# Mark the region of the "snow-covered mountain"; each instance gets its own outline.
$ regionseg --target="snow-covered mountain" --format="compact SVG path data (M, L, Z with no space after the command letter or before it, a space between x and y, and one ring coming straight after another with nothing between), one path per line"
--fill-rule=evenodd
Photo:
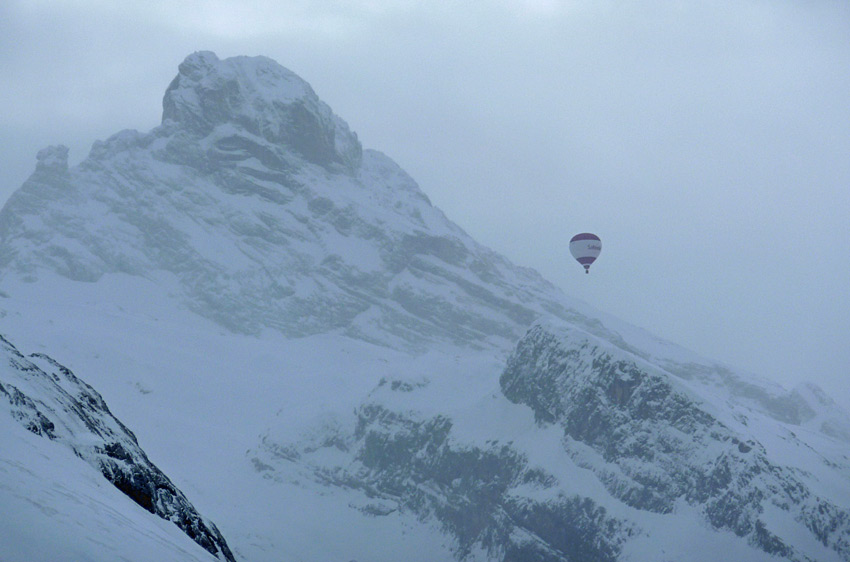
M520 269L475 242L431 204L412 179L382 153L362 149L357 138L301 79L265 57L219 60L211 53L198 53L186 59L164 97L163 125L146 134L127 130L95 145L84 163L69 171L66 147L50 147L39 153L37 170L0 212L0 269L29 279L48 269L73 280L93 282L112 272L144 276L154 272L169 272L179 284L181 304L238 332L255 334L269 327L295 337L338 330L348 335L400 347L423 349L432 341L449 340L479 346L490 337L512 343L535 317L545 312L567 314L555 290L532 271Z
M790 392L679 348L568 297L536 274L479 245L433 206L412 179L385 155L362 147L354 132L300 78L264 57L219 60L213 53L195 53L184 61L163 99L163 124L147 133L125 131L95 145L82 164L69 168L67 149L58 145L39 152L36 170L0 212L0 328L21 350L49 353L97 388L164 472L218 527L237 560L718 560L850 560L850 418L815 387L803 386ZM35 515L39 523L69 534L69 503L45 503L61 516ZM105 529L93 519L81 533L95 541ZM0 489L21 475L6 471ZM30 560L23 544L16 560Z

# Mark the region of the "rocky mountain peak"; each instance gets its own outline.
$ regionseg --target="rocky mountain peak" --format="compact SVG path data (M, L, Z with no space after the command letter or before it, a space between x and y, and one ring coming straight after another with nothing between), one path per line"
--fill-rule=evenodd
M41 174L64 175L68 175L68 156L69 150L67 146L62 145L48 146L37 153L37 163L36 172Z
M259 137L292 150L309 161L325 166L337 163L351 167L359 165L362 149L356 135L316 94L307 82L269 58L240 56L221 60L212 52L196 52L185 59L179 66L179 72L166 91L163 101L163 124L174 123L197 137L206 137L222 125L235 125L238 131Z
M339 330L352 337L399 348L423 349L435 341L461 342L475 347L508 346L542 313L577 317L566 309L564 296L534 272L517 267L472 239L429 202L414 180L388 157L374 150L362 150L358 139L302 79L266 57L240 57L221 60L213 53L202 52L188 56L164 96L163 124L146 133L126 129L94 145L87 159L69 169L62 148L47 149L40 157L40 168L64 166L65 174L35 174L9 200L0 213L0 279L35 280L50 272L75 281L96 282L106 275L173 276L181 290L172 294L186 307L239 333L257 334L269 328L294 337Z

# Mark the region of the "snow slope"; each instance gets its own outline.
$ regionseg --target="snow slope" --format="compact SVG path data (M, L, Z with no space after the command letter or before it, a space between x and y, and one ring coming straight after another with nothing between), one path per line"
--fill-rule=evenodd
M53 534L51 525L36 525L40 517L108 530L118 525L121 532L110 536L100 556L115 556L123 551L118 538L124 536L136 547L131 553L134 559L151 555L157 541L167 541L162 555L176 560L194 552L173 539L174 532L166 533L142 514L146 512L174 525L211 554L233 562L229 548L213 524L205 520L162 472L150 462L133 434L112 415L100 395L66 368L42 353L25 357L7 340L0 338L0 409L3 426L3 470L10 479L3 486L7 538L28 537L28 541L15 541L15 557L28 560L46 558L50 552L61 550L66 542L98 543L97 535L81 536L74 542L66 539L74 534L66 525ZM11 506L20 505L25 502L26 517L17 517ZM115 486L110 492L103 489L107 482ZM153 544L140 548L142 540L150 540ZM125 495L124 502L116 497L118 490ZM92 470L80 470L85 462ZM72 556L85 555L84 549Z
M689 352L564 295L548 282L475 242L431 204L413 180L385 155L362 148L355 134L295 75L263 57L220 60L210 52L189 55L164 97L162 125L147 133L125 131L96 144L81 165L69 169L66 149L52 146L39 153L36 171L0 212L0 330L22 350L48 353L95 387L173 483L220 529L237 560L693 560L740 559L848 560L847 529L850 482L850 422L847 415L813 386L789 391ZM776 477L710 485L702 466L721 467L725 459L743 460ZM84 513L82 533L70 517L46 521L59 538L77 534L92 545L105 533L97 513ZM23 466L37 461L18 444L5 462ZM642 399L631 386L662 389L665 400ZM27 485L33 496L54 497L33 478ZM7 491L23 469L14 469L0 482ZM803 492L776 492L777 482L791 482ZM81 480L75 494L92 496L91 485ZM617 427L644 435L641 445ZM678 417L668 415L668 404L679 404ZM580 430L583 415L598 422ZM694 419L689 434L676 424ZM562 364L547 357L575 358Z
M110 562L117 560L144 562L155 560L178 562L209 562L216 559L195 543L173 524L143 510L70 451L32 434L4 414L0 419L1 436L0 459L0 542L3 562L24 562L66 560L83 560Z

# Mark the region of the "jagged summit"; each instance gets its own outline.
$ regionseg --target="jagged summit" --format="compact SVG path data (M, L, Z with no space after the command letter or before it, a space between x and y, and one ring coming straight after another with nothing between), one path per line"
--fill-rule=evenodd
M187 131L202 137L212 134L218 126L234 125L269 142L289 148L311 162L327 166L335 163L353 167L359 165L362 149L356 135L350 131L348 125L320 100L309 84L295 74L266 57L237 57L220 60L213 52L197 52L187 57L179 66L179 72L166 91L163 101L163 124L176 123Z
M63 145L48 146L37 153L37 163L36 172L40 174L59 176L68 174L68 158L69 148Z
M462 342L473 346L510 345L540 313L573 314L563 306L564 296L534 272L517 267L473 240L432 205L413 179L388 157L374 150L363 151L358 140L305 81L266 57L237 57L220 60L211 52L198 52L186 58L164 96L162 125L147 133L126 130L94 145L87 159L69 171L65 151L57 147L41 152L37 171L0 211L0 275L35 280L46 270L74 280L92 282L114 272L146 277L173 275L181 289L180 304L237 332L256 333L269 328L294 336L340 330L355 337L392 346L423 349L436 340Z

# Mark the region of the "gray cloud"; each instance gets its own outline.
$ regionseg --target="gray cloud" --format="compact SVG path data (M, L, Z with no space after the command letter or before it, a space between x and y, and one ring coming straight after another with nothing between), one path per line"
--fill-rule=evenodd
M814 379L850 408L846 384L850 362L850 300L846 287L850 274L850 157L850 6L843 2L558 2L553 0L480 2L286 2L104 2L19 0L0 7L0 75L15 78L0 82L0 197L4 199L33 170L36 151L49 143L68 143L73 161L82 160L92 142L125 128L149 129L159 123L161 97L179 62L191 51L210 48L220 56L266 54L301 75L357 131L366 146L384 150L414 176L436 204L477 238L522 264L535 267L570 294L700 352L786 383ZM601 234L606 249L588 277L572 262L566 246L570 235L587 229Z

